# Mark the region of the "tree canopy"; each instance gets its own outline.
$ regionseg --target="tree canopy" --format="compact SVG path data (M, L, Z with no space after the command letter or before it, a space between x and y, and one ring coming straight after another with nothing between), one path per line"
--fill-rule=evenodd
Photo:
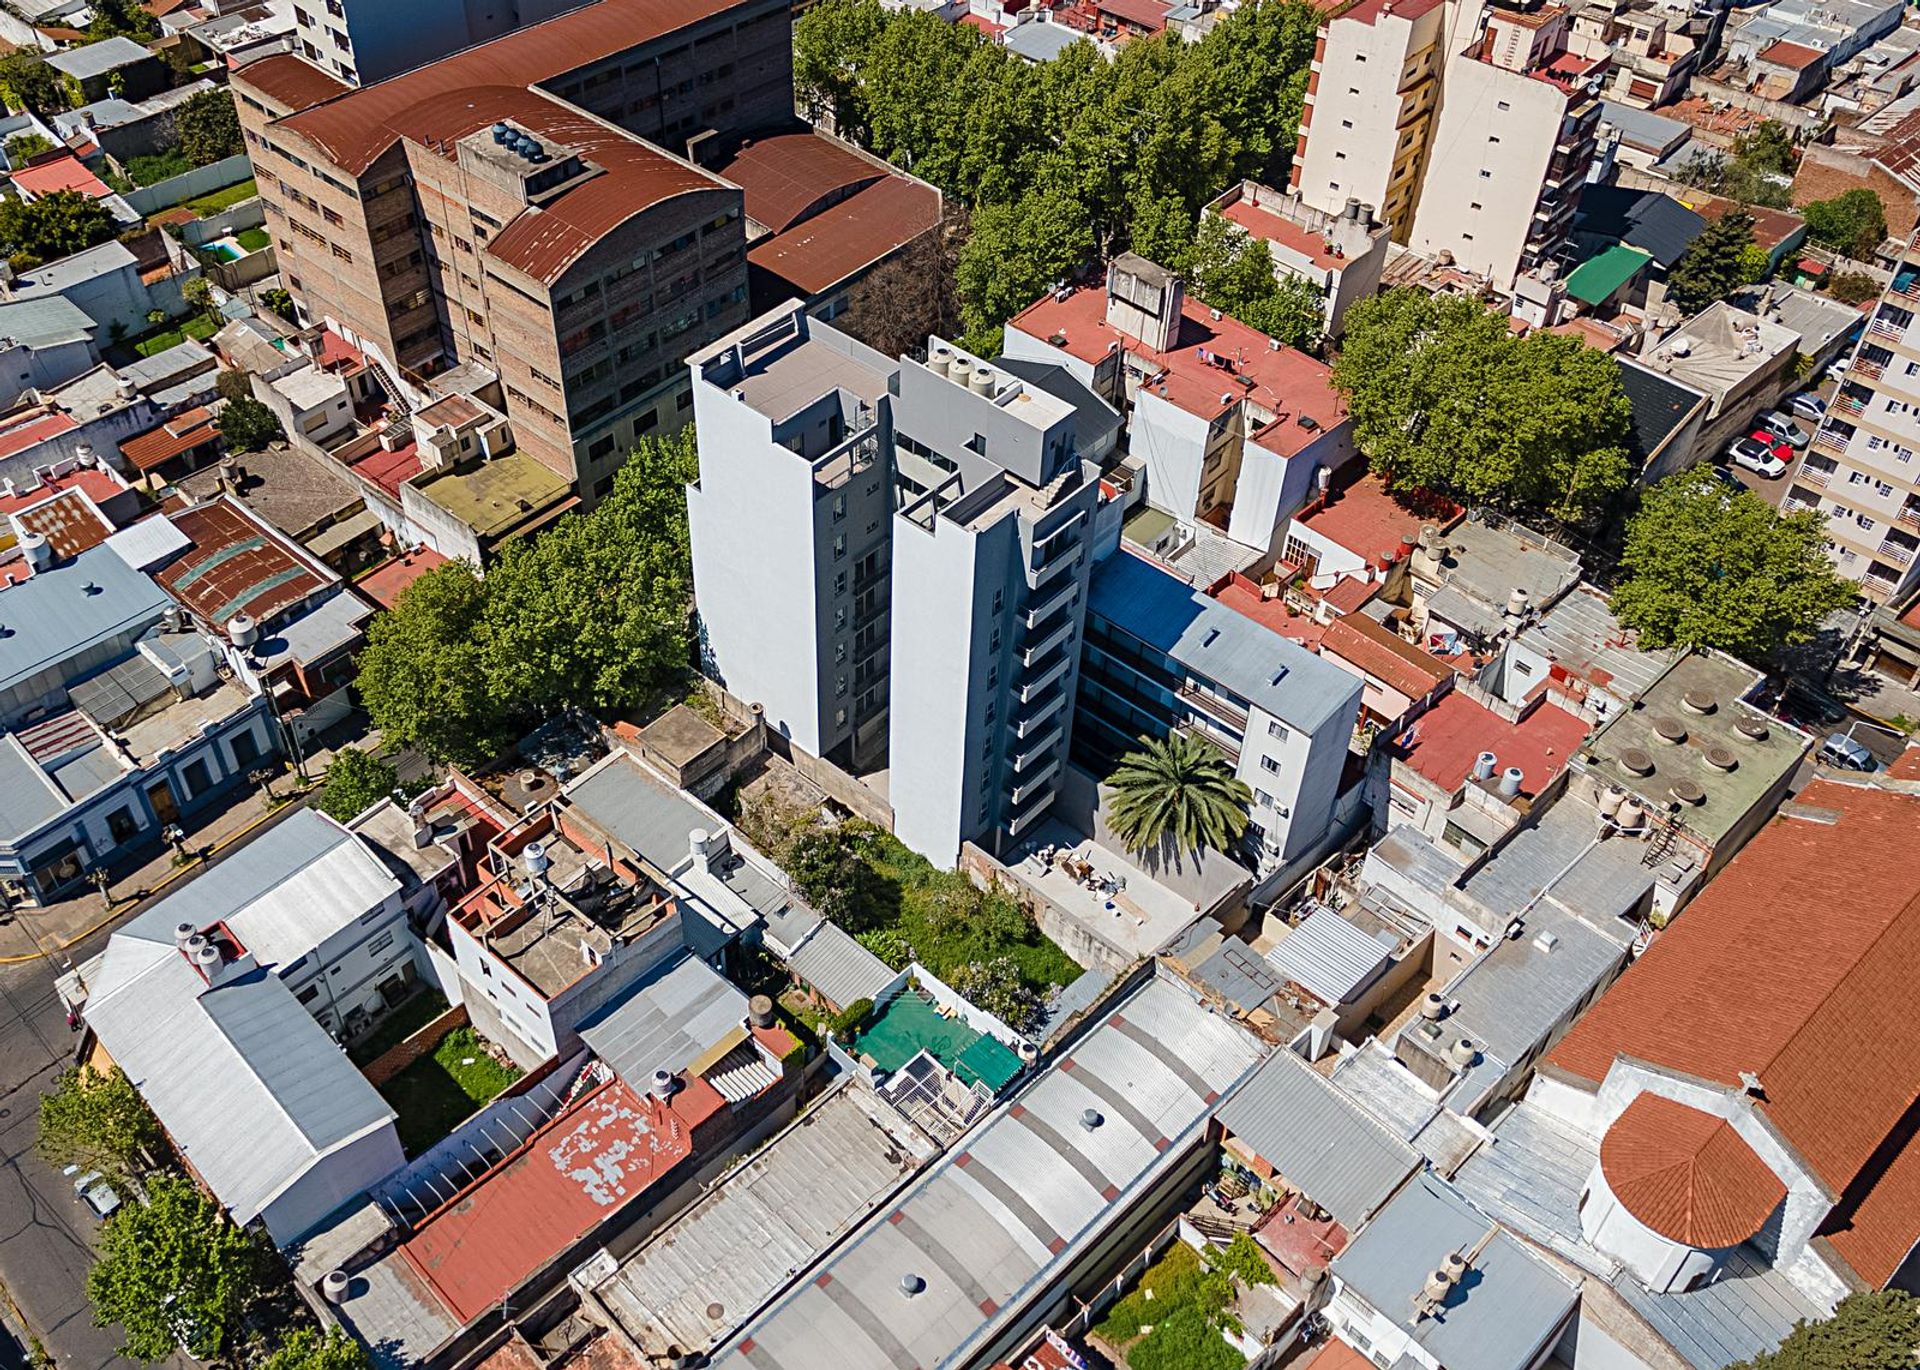
M1777 161L1770 143L1764 141L1754 147L1760 162L1738 155L1695 150L1675 174L1681 183L1735 200L1742 204L1786 210L1791 204L1790 184L1783 175L1772 174L1766 168L1767 163Z
M27 111L43 117L67 111L71 106L68 89L60 73L48 65L39 54L21 49L0 55L0 91L10 108Z
M60 190L30 202L13 199L0 201L0 245L11 259L30 258L33 265L62 258L102 243L114 236L116 226L108 210L100 202L77 192Z
M229 1223L217 1204L183 1178L164 1174L148 1182L146 1203L124 1203L102 1229L96 1263L87 1277L87 1291L97 1325L119 1324L126 1333L126 1355L150 1363L171 1358L180 1344L201 1361L217 1358L232 1345L246 1310L260 1292L260 1255L249 1236Z
M1920 1302L1901 1290L1852 1293L1840 1302L1831 1317L1817 1322L1799 1321L1778 1349L1729 1366L1727 1370L1911 1370L1920 1346Z
M1647 492L1638 513L1628 522L1622 561L1624 576L1611 601L1616 616L1649 646L1689 645L1716 648L1755 662L1780 648L1809 640L1827 615L1851 602L1854 589L1834 572L1824 547L1824 517L1811 510L1780 515L1751 491L1731 491L1709 468L1700 465L1661 481Z
M270 442L282 436L279 420L267 405L249 396L227 401L216 421L223 445L230 452L244 453L260 451Z
M1140 750L1126 754L1105 781L1113 790L1108 821L1131 853L1168 849L1174 855L1197 854L1205 848L1224 850L1247 830L1250 787L1236 777L1225 757L1209 744L1182 731L1161 739L1146 740Z
M54 143L43 134L28 132L14 135L6 140L4 147L5 156L10 167L17 169L29 163L35 158L54 149Z
M1743 211L1733 211L1708 224L1668 272L1667 297L1686 315L1695 314L1757 279L1766 268L1764 254L1755 262L1754 218Z
M1770 175L1792 175L1797 159L1791 130L1780 121L1768 119L1738 135L1733 144L1735 156L1758 172Z
M44 1159L58 1165L73 1164L98 1171L121 1182L146 1170L165 1145L158 1121L129 1080L116 1066L103 1073L85 1066L66 1069L40 1102L37 1148Z
M313 1328L301 1327L288 1334L277 1349L259 1363L259 1370L369 1370L372 1361L363 1345L337 1328L327 1328L324 1334Z
M510 543L484 578L464 562L451 562L424 575L403 591L393 611L373 620L359 665L358 688L375 723L395 743L417 745L436 759L471 762L491 757L529 725L571 706L610 712L638 706L677 678L689 661L691 570L684 492L697 467L691 429L671 438L645 440L617 475L612 493L590 513L568 515L537 536Z
M344 824L394 792L398 785L398 774L392 766L362 750L349 746L336 753L326 769L324 787L315 804L323 812Z
M1855 259L1871 260L1888 231L1883 202L1872 189L1854 188L1830 199L1811 202L1800 207L1811 239Z
M1192 293L1205 303L1290 346L1306 350L1317 348L1323 332L1325 293L1319 286L1295 276L1278 277L1269 245L1215 213L1204 213L1192 243L1178 263Z
M1569 521L1584 517L1625 484L1631 410L1612 360L1571 337L1541 331L1516 339L1501 317L1474 300L1396 289L1354 305L1348 312L1343 347L1333 369L1333 381L1346 398L1357 444L1375 470L1395 485L1411 485Z
M1050 63L1031 65L971 29L916 10L886 11L874 0L821 0L795 23L795 86L802 105L850 138L929 181L971 209L976 240L961 252L959 286L969 346L990 351L1001 321L1090 258L1125 245L1171 266L1191 243L1199 208L1223 186L1247 176L1282 176L1293 150L1319 19L1315 9L1296 0L1257 0L1227 15L1196 45L1169 33L1128 43L1111 62L1090 43L1075 44Z
M193 97L181 104L175 118L180 150L196 165L204 165L238 154L245 149L233 95L226 87L217 87Z

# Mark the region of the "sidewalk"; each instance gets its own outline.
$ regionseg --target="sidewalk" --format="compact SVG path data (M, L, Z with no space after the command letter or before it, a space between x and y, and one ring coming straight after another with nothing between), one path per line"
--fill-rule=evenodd
M198 859L184 866L175 866L172 849L165 849L109 886L112 904L92 890L45 907L16 909L0 918L0 966L47 955L59 966L59 949L78 941L108 922L130 916L143 901L198 870L211 858L288 805L270 806L264 788L242 794L224 810L207 816L186 831L185 850ZM280 775L273 782L274 793L283 797L297 793L292 775Z

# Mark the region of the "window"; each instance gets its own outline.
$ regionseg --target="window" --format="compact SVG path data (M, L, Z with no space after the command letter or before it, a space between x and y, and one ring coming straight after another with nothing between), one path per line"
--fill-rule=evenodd
M1262 769L1270 773L1277 774L1280 772L1280 766L1277 760L1270 756L1262 756L1261 761L1261 765Z
M1343 129L1352 129L1354 125L1351 120L1342 120L1341 125Z
M377 955L390 949L394 941L394 933L390 930L383 932L371 940L368 945L369 954Z
M107 821L110 835L115 842L125 842L131 839L138 829L130 807L124 806L109 815Z
M844 570L836 573L833 584L833 593L837 596L844 595L847 590L847 574Z
M1483 168L1479 172L1480 179L1491 179L1491 170Z
M1497 104L1497 110L1504 112L1509 111L1511 107L1509 102L1500 100Z
M1891 496L1894 492L1894 487L1887 482L1875 480L1875 490L1877 494L1883 497Z
M1269 721L1268 728L1269 736L1283 742L1290 738L1290 730L1277 721Z
M353 260L352 254L346 249L336 243L331 246L332 254L337 258L350 264Z
M1257 804L1262 807L1271 808L1274 803L1274 797L1263 790L1255 788L1254 795Z
M316 985L310 985L297 993L297 1000L304 1005L310 1005L318 998L320 986Z
M1876 526L1874 520L1866 514L1856 513L1854 517L1858 527L1865 531L1871 531Z
M189 796L196 796L212 786L210 767L204 758L196 758L185 767L182 776Z

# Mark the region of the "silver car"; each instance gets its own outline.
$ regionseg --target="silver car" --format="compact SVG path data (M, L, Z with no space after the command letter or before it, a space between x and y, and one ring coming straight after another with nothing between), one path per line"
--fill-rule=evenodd
M1791 415L1778 409L1761 415L1758 421L1759 426L1796 448L1805 447L1810 440L1811 433Z
M1837 768L1862 772L1872 772L1878 768L1877 758L1862 744L1845 733L1833 733L1826 738L1819 751L1820 762Z

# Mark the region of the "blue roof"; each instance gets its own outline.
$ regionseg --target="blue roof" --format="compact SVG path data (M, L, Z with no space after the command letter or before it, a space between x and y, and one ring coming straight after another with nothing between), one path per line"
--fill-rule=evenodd
M1297 728L1313 732L1338 712L1351 712L1362 685L1358 678L1124 550L1106 558L1092 572L1089 612Z
M131 568L114 550L101 545L0 591L0 690L8 689L45 670L72 659L93 646L121 634L134 634L157 621L171 600L151 578Z

